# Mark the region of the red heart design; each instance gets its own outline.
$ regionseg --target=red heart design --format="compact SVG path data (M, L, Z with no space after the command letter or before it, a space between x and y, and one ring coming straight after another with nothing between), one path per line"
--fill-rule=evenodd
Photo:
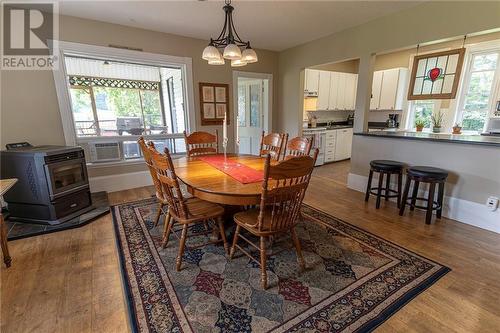
M428 75L431 81L433 82L438 78L440 77L442 71L441 68L437 68L437 67L430 70Z

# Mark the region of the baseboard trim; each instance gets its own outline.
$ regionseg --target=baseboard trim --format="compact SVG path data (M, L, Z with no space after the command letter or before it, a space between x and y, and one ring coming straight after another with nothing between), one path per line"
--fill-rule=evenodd
M489 211L484 205L477 203L453 197L444 196L443 210L442 215L450 219L498 233L500 233L500 209L493 211ZM368 180L368 177L351 173L348 174L348 188L361 192L365 192ZM419 195L425 195L428 193L419 191ZM374 178L374 184L376 183Z
M106 176L90 177L89 180L90 187L92 192L97 192L101 191L112 192L130 189L140 187L146 186L153 185L149 171L138 171L140 172L126 173Z

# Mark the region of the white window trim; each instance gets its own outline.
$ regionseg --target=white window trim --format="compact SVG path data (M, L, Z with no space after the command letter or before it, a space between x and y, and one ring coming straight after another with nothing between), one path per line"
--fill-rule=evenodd
M490 51L500 51L500 40L493 41L489 41L480 43L474 45L466 46L466 49L463 73L457 94L459 97L454 109L454 124L462 121L463 116L463 112L462 112L465 101L466 88L468 88L471 75L470 72L473 56L477 54L486 53ZM497 96L499 88L498 86L500 78L500 58L499 58L493 81L493 94L490 99L488 109L488 113L483 130L484 131L488 124L488 119L494 115L493 106L500 97L500 96Z
M71 107L71 101L69 93L69 82L67 75L64 59L65 55L78 55L107 60L125 61L134 63L151 65L161 67L181 67L183 72L185 104L187 120L186 124L188 131L196 131L196 122L193 85L192 58L188 57L182 57L151 53L85 44L61 41L57 41L59 46L59 54L56 60L55 68L53 72L54 81L56 89L66 145L72 146L76 145L79 140L76 135ZM106 140L110 140L110 137L93 137L92 141ZM51 44L55 41L49 41Z

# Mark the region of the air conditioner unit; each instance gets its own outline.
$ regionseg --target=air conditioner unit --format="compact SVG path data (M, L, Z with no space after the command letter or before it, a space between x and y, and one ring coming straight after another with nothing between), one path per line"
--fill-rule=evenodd
M89 146L91 157L91 162L103 162L116 161L121 160L121 148L119 142L89 142Z

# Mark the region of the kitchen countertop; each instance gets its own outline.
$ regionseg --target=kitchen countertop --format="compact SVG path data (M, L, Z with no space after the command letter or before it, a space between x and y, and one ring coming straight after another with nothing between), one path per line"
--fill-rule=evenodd
M323 126L312 128L303 128L303 131L320 131L331 130L335 130L349 128L353 128L353 126L351 125L335 125L331 126Z
M411 140L417 140L452 143L482 145L495 146L500 147L500 137L489 136L457 134L457 135L442 133L411 132L407 131L379 131L375 132L366 132L354 133L354 135L363 136L367 136L398 139Z

